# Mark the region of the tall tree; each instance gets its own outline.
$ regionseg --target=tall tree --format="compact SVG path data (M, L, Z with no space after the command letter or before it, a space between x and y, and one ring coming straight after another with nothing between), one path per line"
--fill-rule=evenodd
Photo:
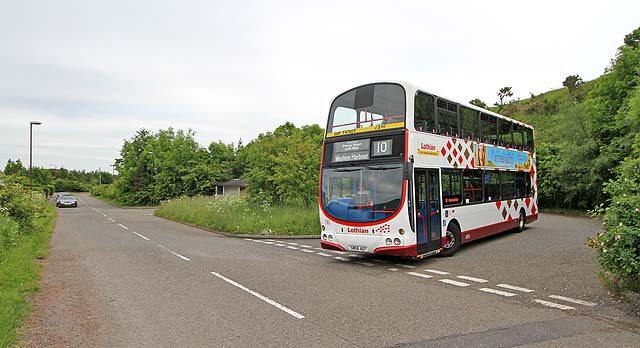
M499 101L498 106L502 109L506 102L506 99L513 96L512 87L504 87L499 90L497 94L499 98Z
M577 75L570 75L566 77L562 84L568 89L570 95L574 95L577 89L578 85L579 85L584 82L583 81L582 79L579 75L575 74Z

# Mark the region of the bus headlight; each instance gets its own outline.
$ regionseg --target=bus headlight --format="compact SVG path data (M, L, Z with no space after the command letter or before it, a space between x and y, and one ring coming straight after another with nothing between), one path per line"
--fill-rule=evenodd
M322 239L326 241L327 240L327 236L328 235L324 234L322 235Z
M386 245L392 245L392 239L390 238L386 238L385 243L386 241Z
M401 244L401 240L399 238L395 238L393 241L396 246L400 245Z
M329 234L328 237L328 241L333 241L333 235Z

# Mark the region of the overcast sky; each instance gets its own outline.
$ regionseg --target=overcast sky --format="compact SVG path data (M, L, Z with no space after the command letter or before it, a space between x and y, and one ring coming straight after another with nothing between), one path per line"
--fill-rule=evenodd
M640 26L640 1L369 1L124 1L54 1L0 0L0 164L3 168L9 158L29 162L29 121L36 120L44 123L34 128L34 166L109 171L125 139L131 138L138 129L193 128L201 145L206 146L212 141L236 142L241 138L245 143L287 121L300 125L317 123L324 127L331 99L341 92L362 83L380 80L404 80L464 102L478 97L490 105L497 101L496 90L511 85L516 97L524 98L560 87L566 75L578 74L588 81L601 75L627 34Z

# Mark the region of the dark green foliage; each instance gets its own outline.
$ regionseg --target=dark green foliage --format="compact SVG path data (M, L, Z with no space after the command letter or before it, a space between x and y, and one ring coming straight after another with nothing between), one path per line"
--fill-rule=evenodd
M477 98L476 99L470 100L469 103L476 106L486 109L488 108L487 104L481 100Z
M236 153L232 144L227 145L220 142L212 142L206 150L194 140L194 131L189 131L169 129L152 133L145 129L139 130L134 137L125 141L121 151L121 157L115 161L119 176L114 185L95 188L92 193L126 205L144 205L157 204L162 200L179 196L210 195L215 194L215 183L232 178Z
M275 203L288 202L300 202L304 204L309 204L317 200L317 195L321 148L324 132L318 125L303 126L299 128L288 122L278 127L275 131L259 135L257 139L252 141L240 150L238 154L238 160L245 169L243 177L249 184L249 192L258 200L270 200Z

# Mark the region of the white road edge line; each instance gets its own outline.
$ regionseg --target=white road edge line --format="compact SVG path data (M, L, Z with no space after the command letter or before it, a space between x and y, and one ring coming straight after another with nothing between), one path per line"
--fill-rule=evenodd
M128 231L129 228L119 223L118 222L118 226L119 226L124 229L127 229Z
M447 279L441 279L438 281L445 283L461 287L465 287L470 285L470 284L453 280Z
M516 295L517 294L504 291L488 288L480 288L479 290L484 292L491 293L507 297L516 296Z
M406 274L415 276L427 279L429 278L433 278L433 276L421 273L415 272L406 272Z
M301 319L306 318L302 315L276 302L238 283L215 272L209 272L213 275L238 288L266 302L279 309L296 318Z
M535 299L532 301L543 305L546 306L563 310L574 310L575 308L573 307L555 303L553 302L537 299Z
M572 303L579 304L592 307L597 305L596 303L580 300L557 295L550 295L549 298L557 299L560 300Z
M186 261L190 261L190 259L184 256L172 251L171 250L167 248L162 245L158 245L158 247L159 247L176 256Z
M431 269L427 269L423 271L428 272L441 275L449 275L450 273L448 272L436 270Z
M496 286L512 290L528 293L530 292L534 292L534 290L529 289L516 286L514 286L506 284L497 284Z
M150 239L136 232L131 232L134 234L145 240L149 241Z
M481 283L485 283L489 281L488 280L477 278L472 277L468 276L457 276L457 278L470 281Z

